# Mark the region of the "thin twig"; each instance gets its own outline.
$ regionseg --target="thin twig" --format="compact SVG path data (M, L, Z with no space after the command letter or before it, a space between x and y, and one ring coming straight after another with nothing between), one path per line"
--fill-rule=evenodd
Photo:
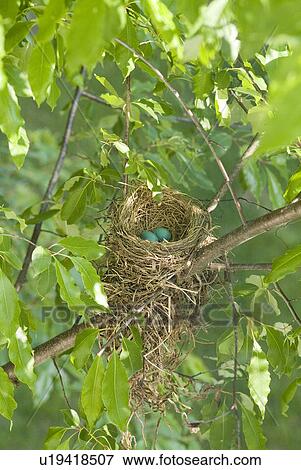
M69 112L64 134L58 157L42 201L39 213L39 215L47 211L55 187L58 181L63 165L67 151L68 145L70 139L74 121L82 91L78 86L75 91L71 107ZM43 220L35 225L31 238L31 242L28 247L23 263L22 267L15 283L16 290L19 292L26 280L27 273L30 265L33 251L41 232ZM85 72L83 68L81 74L84 78Z
M233 170L229 178L230 183L231 185L238 174L241 170L246 160L254 154L257 149L259 145L259 139L257 133L251 140L241 158ZM228 187L225 181L216 195L212 200L207 208L207 212L211 212L215 210L225 193Z
M91 93L86 91L82 91L82 97L93 101L108 107L112 108L112 106L104 100L101 98Z
M228 270L229 268L230 272L243 271L252 271L265 270L269 271L272 267L272 263L253 263L255 264L247 263L232 263L228 265ZM227 267L225 263L212 262L209 266L210 269L220 271L218 270L223 270L227 269Z
M279 282L276 282L275 285L276 290L278 294L282 299L283 300L294 319L300 326L301 324L301 319L294 308L291 303L291 301L287 296L280 285Z
M195 126L197 130L202 137L209 149L213 157L217 164L220 171L223 176L226 185L230 192L241 220L244 225L246 223L243 215L240 203L236 195L231 186L229 177L225 168L221 160L218 156L212 144L208 138L206 133L196 116L186 104L182 98L177 90L172 86L161 72L152 64L147 60L138 52L133 48L123 41L115 37L115 41L130 51L138 58L148 66L156 75L159 79L174 96L177 100L187 115L191 120Z
M115 108L101 98L87 91L83 91L82 93L82 97L89 99L97 103L105 106L110 107L115 110L119 111L122 109L120 108ZM162 118L173 121L178 122L190 124L192 125L193 123L190 118L183 116L167 115L169 116L161 116L161 119Z
M233 287L228 257L225 253L226 268L225 273L225 279L228 285L229 298L232 308L232 319L234 339L234 354L233 358L234 362L233 371L232 394L232 401L231 410L234 413L236 421L236 445L239 450L241 446L241 433L240 418L238 410L237 389L237 383L238 361L238 331L239 315L233 292Z
M124 111L125 115L125 121L124 140L127 146L129 147L130 128L130 118L131 96L131 77L132 76L128 75L125 80L126 96ZM126 169L128 157L125 157L124 168L123 172L124 194L125 195L127 194L128 186L128 174L126 174Z
M65 401L69 409L71 410L72 408L70 404L69 400L67 396L64 384L63 379L60 368L59 367L55 358L52 358L53 363L58 373L59 378L61 386Z

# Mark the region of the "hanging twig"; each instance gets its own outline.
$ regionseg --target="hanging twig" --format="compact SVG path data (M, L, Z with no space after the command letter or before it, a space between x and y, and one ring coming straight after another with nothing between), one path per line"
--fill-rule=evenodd
M234 339L234 354L233 361L234 359L233 371L232 394L232 401L231 410L234 413L236 421L236 445L239 450L241 446L241 431L240 418L238 409L237 390L237 383L238 361L238 329L239 315L236 303L234 298L232 281L228 258L227 254L225 254L226 269L225 272L225 279L228 285L229 300L232 306L232 319Z
M291 303L291 301L287 296L280 285L279 282L276 282L275 285L276 290L278 294L282 299L286 305L292 316L296 322L300 325L301 325L301 319L294 308Z
M71 410L72 408L68 399L65 388L62 376L61 371L59 367L55 358L52 359L52 360L55 367L58 373L59 378L63 394L65 401L69 409Z
M77 111L80 98L82 94L80 87L77 87L75 91L73 101L70 109L60 150L58 157L42 201L39 213L40 215L47 211L55 187L58 181L64 162L73 126L75 116ZM27 273L30 265L33 251L41 232L43 221L36 223L32 234L31 241L28 247L23 263L22 267L15 283L16 290L19 292L26 280ZM81 74L84 78L86 72L82 68Z
M202 137L208 147L222 174L226 185L230 192L243 225L246 223L243 215L240 203L235 193L232 188L229 177L225 168L221 160L218 156L214 148L207 135L196 116L194 114L184 101L177 90L173 87L159 70L147 60L138 52L133 48L123 41L115 37L115 41L130 51L138 58L148 66L156 75L159 79L174 96L177 100L187 115L191 120L195 126L197 130Z

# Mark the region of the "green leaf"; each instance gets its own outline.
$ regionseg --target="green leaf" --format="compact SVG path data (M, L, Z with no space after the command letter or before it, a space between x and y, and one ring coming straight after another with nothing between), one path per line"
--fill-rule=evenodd
M213 90L214 88L214 83L212 77L212 71L208 69L205 67L200 67L197 72L195 76L194 74L193 81L193 90L196 98L202 99L209 95Z
M297 389L301 384L301 378L297 378L287 387L283 394L281 398L281 411L282 415L287 416L287 410L288 412L290 402L292 401L296 393Z
M18 405L14 399L14 386L6 373L1 367L0 369L0 381L1 385L0 390L0 414L6 418L6 419L11 420L13 416L14 411Z
M31 346L25 333L20 326L14 334L10 339L9 346L9 357L11 361L15 366L15 373L18 379L22 382L28 385L29 389L33 389L36 380L36 376L33 369L34 365L34 361L33 352Z
M288 339L279 331L274 328L265 326L267 334L267 338L268 350L267 357L269 362L278 374L289 373L288 362L290 353L290 349Z
M229 332L229 330L224 331L224 333L218 338L217 343L217 348L218 356L222 355L223 356L228 356L233 357L234 355L235 348L234 339L234 332L232 328ZM238 350L239 352L242 347L244 342L244 334L241 326L239 323L238 330Z
M3 211L6 218L6 219L11 220L16 220L18 223L20 227L21 232L23 232L27 226L24 219L16 215L16 213L12 210L10 208L0 207L0 212Z
M248 188L256 198L257 202L259 202L261 197L262 192L264 188L264 183L263 179L265 175L261 173L260 169L259 169L257 161L255 159L249 158L245 163L242 170L243 174L244 180Z
M57 102L61 94L61 92L56 80L54 77L52 84L51 84L47 99L47 103L50 107L52 111L53 111L57 104Z
M123 154L127 154L128 153L130 149L129 148L124 142L120 141L117 141L113 143L113 144L119 152Z
M235 420L233 414L227 414L228 408L224 402L217 413L215 421L211 424L210 429L210 445L211 449L218 449L220 450L231 449L233 438L233 433L235 424Z
M248 367L248 372L249 376L248 385L252 399L258 407L260 411L263 419L265 412L265 407L268 400L268 396L270 392L270 382L271 380L269 370L269 364L266 358L265 354L259 345L254 338L253 347L253 351L250 363Z
M117 43L115 46L115 60L122 73L124 78L125 78L134 70L135 66L133 55L131 51L129 51L121 45ZM120 39L136 50L139 46L137 38L136 28L133 24L131 20L129 14L126 19L126 25L125 27L119 36L119 40Z
M103 382L102 393L103 401L110 419L115 425L119 427L121 431L125 431L130 414L129 403L129 391L128 378L125 369L116 352L114 351L111 356L106 369Z
M301 245L297 245L297 246L289 250L279 257L273 260L272 269L268 275L264 279L264 283L269 284L275 282L277 282L283 278L288 274L295 272L301 265Z
M291 176L288 183L288 186L284 194L284 196L285 200L289 203L291 202L300 194L301 190L301 171L299 170Z
M5 23L9 25L13 23L17 15L19 8L20 4L20 0L1 0L0 5L0 13L1 17L5 19Z
M242 426L245 439L247 446L248 450L256 450L265 449L265 445L266 439L262 431L261 425L255 413L253 404L251 400L247 395L241 394L242 402L241 406L242 414Z
M51 264L52 258L51 254L49 250L44 248L41 246L37 246L34 250L32 254L31 270L32 270L34 279L37 276L41 273L48 269L50 264Z
M50 450L57 449L64 435L68 430L68 429L61 427L50 427L44 444L45 449Z
M124 337L122 340L122 352L120 358L121 359L131 375L132 375L136 372L141 369L143 365L142 356L142 346L140 341L134 338L131 340Z
M67 37L67 68L71 76L78 73L81 66L85 66L90 72L101 58L103 51L106 46L122 29L125 26L126 18L125 8L120 0L104 0L100 2L99 0L78 0L75 5L69 33Z
M2 19L0 15L0 90L4 88L7 82L6 73L5 75L3 64L3 58L4 60L6 54L5 51L5 40L4 27L2 23Z
M101 284L99 276L97 273L93 265L87 260L82 258L76 257L72 257L71 260L74 265L75 269L80 273L85 287L87 291L95 301L95 302L104 307L108 308L107 298L104 292L102 282Z
M8 142L10 153L11 156L15 164L18 169L22 168L24 161L29 149L29 140L26 133L25 129L21 127L19 130L17 137L16 135L16 140L11 140Z
M55 68L55 55L53 47L51 42L46 42L41 44L37 44L33 50L30 56L28 66L28 76L33 95L38 105L39 105L46 100L49 88L53 80L53 76Z
M179 37L177 31L173 15L166 5L160 0L145 0L142 2L147 16L151 19L151 21L159 35L167 45L171 51L175 53L179 58L183 58L183 47Z
M46 270L45 270L38 275L35 279L35 285L37 293L43 298L55 285L56 283L56 271L53 263L51 263Z
M92 189L92 183L89 179L89 181L83 184L82 182L72 191L68 195L62 207L61 214L62 219L67 221L68 224L72 224L78 220L83 214L85 210L87 202L88 197Z
M13 250L10 250L0 254L3 256L8 263L16 269L19 270L22 268L22 263L20 259Z
M33 21L20 21L13 25L11 29L7 32L5 39L5 49L7 53L11 52L30 32L31 28L35 22Z
M16 330L18 326L18 322L20 313L20 308L18 302L18 298L17 293L15 289L10 281L0 268L0 331L6 338L10 338L11 336Z
M230 109L228 105L228 90L216 90L215 97L215 107L217 115L217 116L221 125L228 126L230 123L231 116Z
M73 365L78 369L83 368L86 364L91 354L92 349L99 332L98 328L89 328L80 332L76 337L75 345L71 354L70 359Z
M266 171L268 176L268 187L269 197L273 208L276 209L281 207L284 206L285 202L284 198L282 194L282 188L279 180L275 174L267 168L266 167Z
M20 109L17 97L15 91L11 85L6 85L0 92L0 127L2 132L6 135L9 140L14 141L18 135L20 127L24 124L23 120L20 113Z
M38 22L39 31L36 37L39 42L44 42L49 41L53 38L56 28L56 24L63 16L65 12L65 2L61 0L49 0L49 1L44 10L43 14L39 17Z
M104 246L99 245L96 241L78 236L68 236L60 241L60 245L69 250L72 254L82 256L89 260L95 260L104 255L106 250Z
M100 416L102 412L104 407L102 395L102 386L104 378L104 368L102 358L98 356L96 356L85 378L82 389L81 396L81 402L83 409L88 421L89 427L92 428L95 423Z
M18 168L21 166L27 153L29 146L25 130L21 127L24 123L22 116L21 118L19 103L15 91L11 85L7 84L4 88L0 90L0 130L7 136L12 156L15 158L15 162Z
M98 82L105 88L109 91L110 94L116 96L118 99L119 97L119 96L116 90L110 82L105 77L95 74L95 77ZM124 99L123 102L124 104Z
M77 427L77 429L80 425L80 419L78 414L75 410L71 409L65 409L61 411L64 417L64 421L66 425L72 427Z
M60 287L60 294L62 299L67 303L70 308L77 307L82 304L80 297L80 289L76 284L70 272L57 260L55 260L55 265L56 271L57 281Z
M281 58L278 62L276 67L270 72L269 99L262 127L263 135L261 139L257 153L264 153L279 149L290 144L301 135L301 126L299 122L299 118L301 111L301 105L296 98L300 88L301 62L301 48L297 48L290 57Z

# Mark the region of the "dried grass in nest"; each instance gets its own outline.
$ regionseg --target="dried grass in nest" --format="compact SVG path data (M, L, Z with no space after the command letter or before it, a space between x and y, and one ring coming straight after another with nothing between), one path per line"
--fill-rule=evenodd
M167 396L172 393L173 387L172 373L178 366L183 356L181 349L186 341L192 343L193 329L197 326L200 307L206 303L210 286L216 278L210 270L205 270L197 276L187 277L187 267L195 256L196 250L212 241L210 216L199 204L182 194L167 188L163 189L161 197L159 201L154 198L151 191L143 184L134 188L131 193L113 209L110 233L107 243L108 252L107 269L104 280L110 306L118 323L136 313L143 317L143 322L138 323L143 340L144 354L144 368L132 377L132 398L137 403L147 402L154 408L162 409ZM158 227L167 227L173 236L171 242L152 243L140 238L142 230L152 230Z

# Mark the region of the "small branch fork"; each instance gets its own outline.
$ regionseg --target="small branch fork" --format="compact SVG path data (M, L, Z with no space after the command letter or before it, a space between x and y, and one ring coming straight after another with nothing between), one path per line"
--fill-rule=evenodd
M234 191L231 186L230 179L224 166L222 162L218 156L214 148L202 126L197 118L184 101L177 90L171 85L161 72L133 48L123 41L115 37L115 41L125 48L131 52L138 58L148 66L164 84L168 90L172 93L177 100L184 111L191 120L195 126L198 132L204 140L217 164L220 171L225 181L225 184L229 190L234 202L242 223L244 226L246 223L242 211L240 203Z

